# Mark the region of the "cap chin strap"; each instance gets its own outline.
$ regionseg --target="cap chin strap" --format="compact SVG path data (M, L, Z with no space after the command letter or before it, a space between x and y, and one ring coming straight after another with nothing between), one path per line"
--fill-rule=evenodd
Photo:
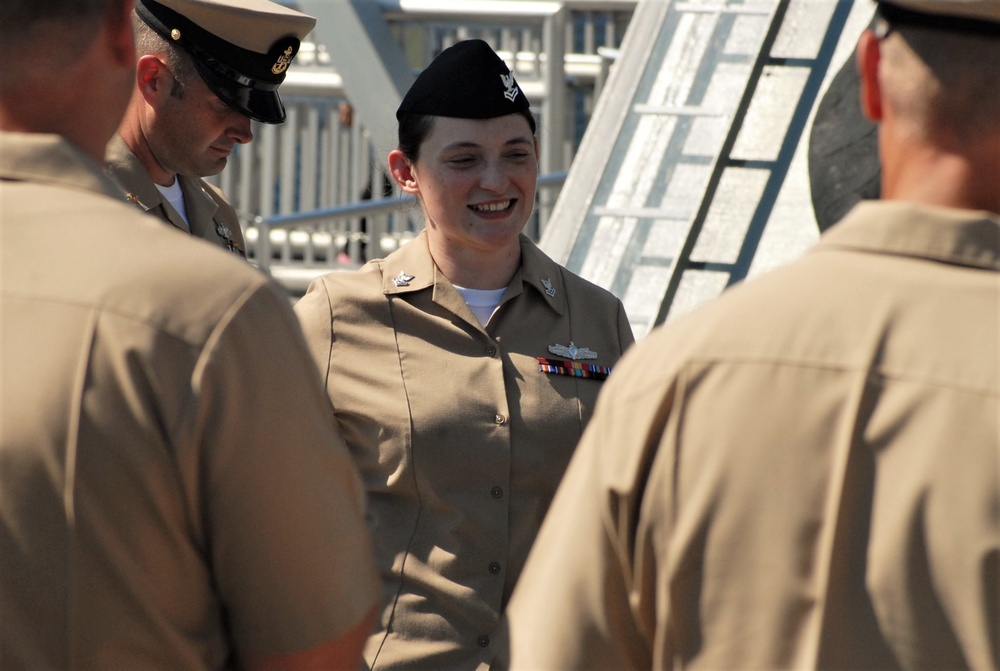
M195 59L214 72L242 86L263 91L273 91L277 90L281 82L270 82L252 78L243 74L218 60L197 45L189 42L185 47Z

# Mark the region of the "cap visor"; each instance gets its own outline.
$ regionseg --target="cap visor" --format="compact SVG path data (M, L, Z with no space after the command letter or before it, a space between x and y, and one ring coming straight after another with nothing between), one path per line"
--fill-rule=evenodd
M245 116L257 121L270 124L279 124L285 120L285 111L277 92L257 89L241 85L224 76L219 74L199 61L195 60L196 65L199 72L206 84L222 101Z

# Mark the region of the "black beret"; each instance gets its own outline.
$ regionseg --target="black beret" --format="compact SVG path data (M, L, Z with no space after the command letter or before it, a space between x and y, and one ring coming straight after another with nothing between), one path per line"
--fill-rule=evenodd
M417 78L404 97L396 113L397 120L406 115L427 115L474 119L487 119L529 111L529 102L505 63L485 41L474 39L459 42L441 52Z
M136 0L136 14L148 25L168 41L175 44L190 54L201 77L212 91L227 104L250 118L267 123L281 123L286 116L277 91L285 77L288 66L299 49L300 41L315 25L315 18L266 0Z

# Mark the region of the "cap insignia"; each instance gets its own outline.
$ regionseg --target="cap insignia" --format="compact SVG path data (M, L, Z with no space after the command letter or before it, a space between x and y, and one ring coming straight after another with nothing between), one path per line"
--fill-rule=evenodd
M171 30L170 34L171 38L175 41L179 41L181 38L181 32L179 29L175 28Z
M506 89L504 95L509 101L513 102L519 93L513 74L504 75L502 73L500 76Z
M273 74L280 74L286 70L291 63L294 51L292 47L290 46L279 55L277 60L271 69Z

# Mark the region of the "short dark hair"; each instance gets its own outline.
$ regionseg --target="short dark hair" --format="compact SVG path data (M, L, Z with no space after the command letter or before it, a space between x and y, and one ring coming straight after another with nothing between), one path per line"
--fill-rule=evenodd
M142 20L134 11L132 17L133 32L136 46L137 56L154 55L162 56L177 82L182 86L188 85L195 77L199 77L196 67L192 58L188 53L175 44L168 41Z
M414 164L418 159L421 145L430 133L437 117L431 115L405 114L399 116L398 131L398 148L403 154L407 160ZM514 112L526 118L533 136L536 132L536 121L529 110Z
M40 21L74 21L101 18L113 9L122 7L125 0L46 0L42 2L35 0L5 0L0 5L0 30L4 34L22 31Z
M124 11L125 0L1 0L0 5L0 60L8 64L20 62L29 51L40 47L36 43L42 33L38 31L61 27L73 27L68 31L62 31L70 38L68 43L61 39L67 53L79 53L95 36L97 27L110 13ZM52 45L46 44L43 48L49 49Z

